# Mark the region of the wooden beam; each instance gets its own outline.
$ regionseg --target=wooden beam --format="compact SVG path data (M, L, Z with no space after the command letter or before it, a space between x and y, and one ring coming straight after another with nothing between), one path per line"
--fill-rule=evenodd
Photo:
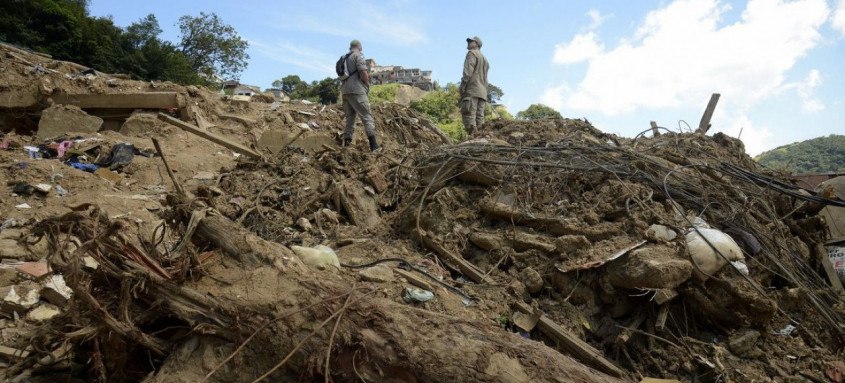
M88 94L77 94L57 93L51 96L53 100L56 104L65 104L74 105L84 109L89 109L93 108L102 109L162 109L179 108L183 106L179 104L178 93L174 92L144 92L142 93Z
M434 240L423 230L415 230L415 237L419 239L425 247L431 250L443 258L447 262L455 266L465 275L476 283L482 283L487 282L487 278L485 278L484 273L475 266L466 260L461 256L449 250Z
M162 113L158 113L158 118L163 121L189 132L213 142L225 147L235 152L257 159L263 158L260 153L238 143L233 142L227 139L202 130L202 129Z
M660 133L658 129L657 123L654 121L650 121L650 124L653 135L653 137L657 137L660 136Z
M710 127L710 122L716 106L720 97L719 93L712 94L704 113L699 124L699 126L696 132L699 133L706 134Z
M541 313L538 326L543 333L557 341L563 350L576 359L601 371L616 377L622 377L624 374L617 366L605 358L601 352L580 339L550 319ZM513 307L517 310L525 314L534 314L534 310L529 306L522 302L515 302Z
M393 272L397 274L401 277L406 279L410 284L423 289L430 291L434 291L431 285L420 277L413 273L399 268L394 268Z
M668 305L662 305L659 309L657 319L655 325L655 330L658 332L664 332L666 323L668 316Z

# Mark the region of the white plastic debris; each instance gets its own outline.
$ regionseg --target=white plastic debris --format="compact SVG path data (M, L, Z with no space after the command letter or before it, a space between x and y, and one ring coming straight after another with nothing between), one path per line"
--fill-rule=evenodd
M409 287L404 289L403 300L408 303L418 302L421 303L431 300L434 296L432 292L422 289Z
M291 248L303 263L313 266L319 267L334 266L340 269L340 264L339 259L333 249L323 245L318 245L314 247L291 246Z
M669 227L662 225L654 224L647 229L645 234L647 238L656 242L666 242L674 240L677 236L677 233Z
M26 203L21 203L23 204L16 205L15 208L20 209L29 209L32 207Z
M732 261L731 264L735 269L739 271L743 274L745 275L749 275L749 270L747 266L744 262L740 261Z
M718 271L729 262L745 260L740 248L732 238L720 230L700 227L696 226L687 233L685 239L687 243L687 247L697 267L693 269L695 274L701 278L705 279ZM717 253L713 247L719 251Z

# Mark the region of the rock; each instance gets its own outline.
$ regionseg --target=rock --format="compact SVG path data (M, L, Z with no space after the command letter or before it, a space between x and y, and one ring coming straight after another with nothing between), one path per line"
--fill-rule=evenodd
M90 256L85 256L87 257L83 257L83 266L88 269L93 270L97 269L99 267L99 263L97 260Z
M382 283L386 283L394 281L395 277L392 269L386 266L382 265L377 265L359 271L359 275L362 280L372 282Z
M197 180L206 181L214 180L217 178L217 174L213 172L207 171L200 171L195 174L192 178Z
M674 240L677 236L676 232L667 226L654 224L652 225L646 230L645 235L648 240L659 243L662 243Z
M322 245L318 245L312 248L299 246L292 246L290 247L303 263L320 268L324 268L327 266L335 266L336 268L340 268L340 262L335 252L329 247Z
M50 268L46 261L40 261L36 262L25 262L17 266L16 265L16 270L20 273L25 277L29 279L37 280L42 279L47 276L50 272Z
M299 227L305 232L310 232L313 228L309 220L303 217L298 219L296 223L298 227Z
M588 248L591 246L591 242L583 235L563 235L565 236L558 237L555 241L555 247L557 252L561 254L570 254L580 249L584 248Z
M64 307L72 295L72 291L66 284L63 275L52 275L44 282L43 287L40 291L40 296L45 300L59 307Z
M124 135L133 136L149 133L157 132L164 128L166 129L166 123L160 121L154 113L135 113L125 120L125 121L121 126L119 132Z
M59 136L70 132L77 133L95 133L101 128L103 121L101 118L89 115L81 109L72 105L52 105L42 111L38 126L37 136L40 138L50 138Z
M494 234L483 232L474 232L470 234L469 239L470 242L480 248L487 251L491 251L503 248L504 246L504 240L499 236Z
M61 313L60 309L50 304L43 304L33 309L28 313L26 317L30 320L36 322L43 322L51 319Z
M519 276L521 281L525 286L527 290L530 294L535 294L541 291L543 287L544 283L543 279L539 272L530 267L527 267L521 271Z
M728 349L736 355L741 356L753 350L757 341L761 335L761 333L755 330L747 330L731 337L728 342Z
M17 277L17 273L14 269L0 268L0 287L4 287L9 286L13 284Z
M116 184L119 184L123 178L120 174L110 170L107 168L99 168L93 173L104 179Z
M556 250L556 245L549 242L549 240L544 236L521 232L516 232L511 241L511 246L518 251L525 251L530 249L534 249L549 253Z
M519 299L523 299L527 291L525 285L515 278L506 288L506 290L510 295Z
M319 214L322 220L326 222L334 224L338 224L339 222L339 218L338 213L328 208L324 208L319 211Z
M38 192L46 194L52 189L52 186L49 184L40 183L42 184L37 184L33 185L34 189Z
M609 263L606 268L608 280L614 287L630 289L669 289L674 288L691 278L693 266L690 262L677 256L674 249L667 246L651 246L633 250L629 254Z
M31 282L25 282L21 284L0 288L0 309L4 313L10 316L16 311L20 315L36 304L39 300L39 290L40 286Z

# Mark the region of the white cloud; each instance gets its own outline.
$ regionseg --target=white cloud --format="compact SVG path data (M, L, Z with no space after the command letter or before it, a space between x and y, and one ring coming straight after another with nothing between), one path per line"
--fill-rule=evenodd
M716 0L678 0L649 13L631 38L622 40L616 47L606 51L598 44L596 36L578 35L569 43L555 46L555 63L567 64L589 59L587 74L571 92L561 93L565 88L549 88L543 98L554 100L560 96L564 107L571 110L592 111L613 115L643 108L704 108L699 102L714 92L722 93L719 108L738 116L782 87L787 72L795 63L820 42L819 28L827 21L830 11L824 0L803 0L786 2L782 0L749 0L738 22L722 26L722 15L731 8ZM576 41L581 50L574 49Z
M839 0L837 8L832 17L832 26L845 38L845 0Z
M316 71L328 75L334 76L334 67L330 64L334 62L333 56L306 46L299 46L286 41L274 43L266 43L262 41L254 40L249 40L250 47L256 50L260 53L274 60L302 68Z
M821 101L814 97L813 90L822 83L821 76L819 70L813 69L808 74L804 81L799 84L798 89L798 94L802 101L802 110L809 113L821 111L821 110L825 109L825 105Z
M594 30L600 27L610 16L606 16L601 14L598 10L594 9L590 9L587 13L587 17L591 20L591 22L588 28L591 30Z
M412 45L428 42L428 36L419 24L418 16L405 12L408 7L394 6L376 6L372 4L355 2L336 9L329 7L321 17L317 18L307 15L301 15L294 17L286 17L289 21L275 27L281 29L303 31L361 40L364 46L369 42L379 42L400 45ZM365 15L361 17L349 17L354 14Z
M602 54L604 49L603 45L597 41L597 35L593 32L586 32L588 33L576 35L569 43L556 44L553 57L553 62L559 64L570 64L590 60Z
M561 86L547 88L543 94L540 98L540 102L557 110L561 110L564 106L565 103L564 96L570 92L570 89L565 85L559 85Z

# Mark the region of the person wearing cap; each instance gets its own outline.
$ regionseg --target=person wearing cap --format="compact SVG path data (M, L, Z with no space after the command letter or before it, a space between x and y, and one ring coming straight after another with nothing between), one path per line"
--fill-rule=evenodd
M487 86L488 88L487 76L489 65L485 57L480 51L482 44L481 38L477 37L466 38L468 52L465 59L460 87L460 108L464 126L468 134L474 133L483 123L488 94Z
M343 135L343 146L351 145L355 124L356 116L360 117L365 129L371 151L378 149L375 132L373 118L368 97L369 87L369 77L364 57L362 53L362 46L360 40L352 40L349 47L350 51L346 58L345 64L349 72L349 76L343 80L341 86L342 100L346 126Z

